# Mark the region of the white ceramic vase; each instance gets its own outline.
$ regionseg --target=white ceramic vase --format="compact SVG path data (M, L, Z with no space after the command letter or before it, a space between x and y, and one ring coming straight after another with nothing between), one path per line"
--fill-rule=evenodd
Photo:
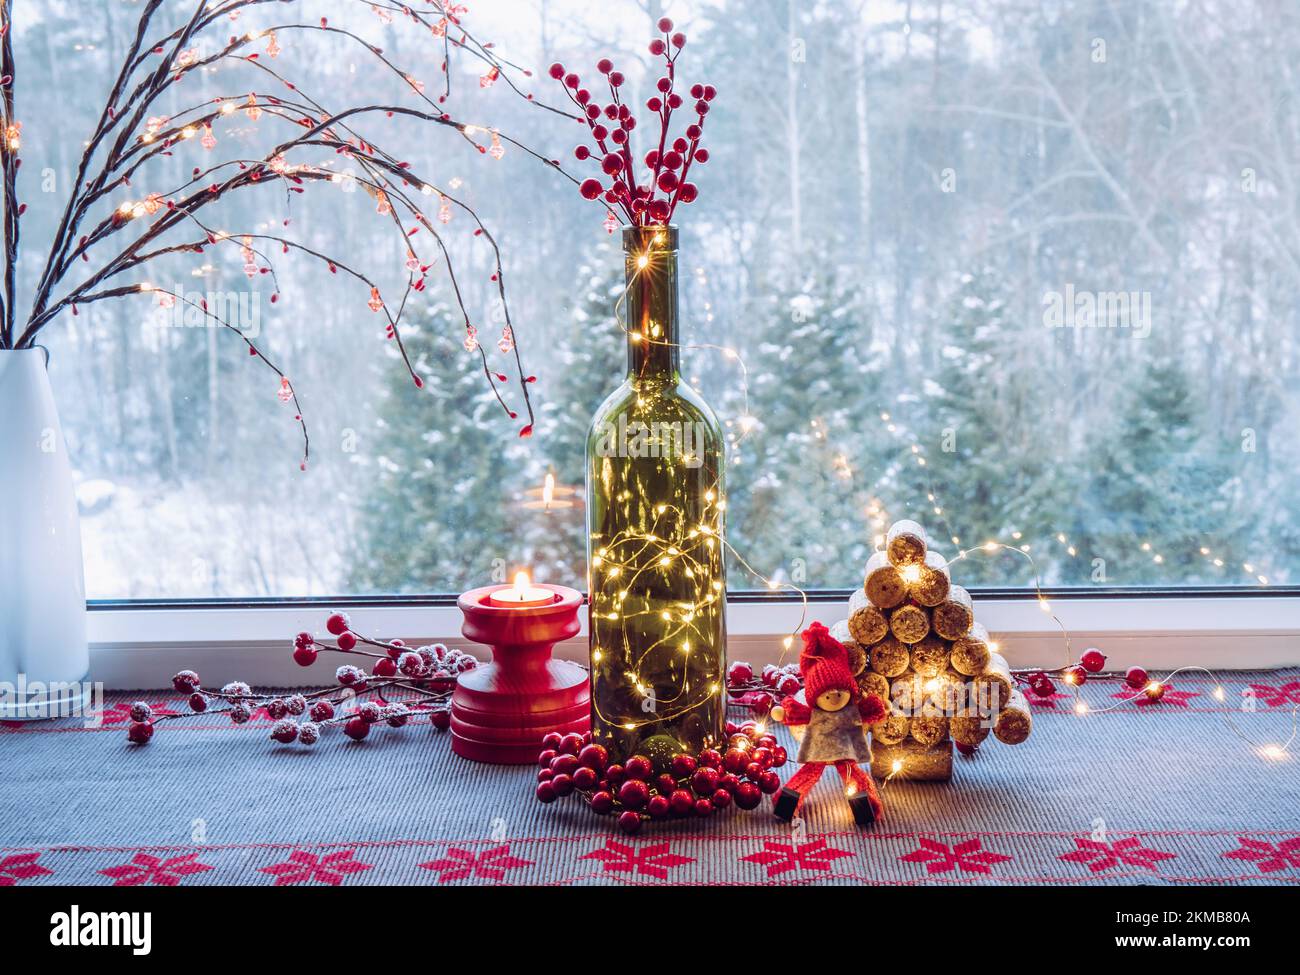
M89 668L81 536L71 468L48 377L46 355L43 349L0 350L0 720L26 720L79 713L87 698L85 680Z

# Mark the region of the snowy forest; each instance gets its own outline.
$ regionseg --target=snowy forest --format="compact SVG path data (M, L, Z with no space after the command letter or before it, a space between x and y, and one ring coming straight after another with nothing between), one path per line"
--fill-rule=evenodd
M889 521L915 516L948 554L996 539L1030 555L972 553L959 573L972 586L1055 586L1279 586L1300 583L1300 347L1300 3L1272 0L468 0L465 23L534 75L525 84L542 101L560 99L544 69L556 59L586 73L607 54L627 73L638 106L653 85L645 43L664 14L689 33L682 76L717 85L697 203L680 209L684 372L730 431L728 541L760 573L810 589L851 588ZM500 160L476 153L460 139L393 120L386 142L457 185L501 243L515 329L539 409L535 435L524 440L496 404L436 272L405 335L426 385L415 389L356 284L289 255L279 260L281 300L243 274L237 256L177 257L171 281L187 290L238 295L300 395L314 450L304 474L293 408L277 400L277 382L223 329L162 320L148 299L104 302L58 319L42 335L78 481L89 598L167 598L459 592L528 565L538 580L584 587L583 443L592 412L625 371L624 338L613 317L623 272L619 238L567 179L510 145ZM16 0L17 95L23 126L23 286L30 286L138 12L139 0ZM231 224L293 227L304 239L361 256L399 281L406 257L365 194L323 185L287 201L282 191L232 202ZM452 60L454 109L570 166L577 127L497 85L479 87L479 65ZM324 36L283 36L276 66L330 105L402 99L401 85ZM439 50L409 24L359 5L304 0L245 15L237 30L329 15L432 81ZM500 322L490 253L464 224L448 228L465 303L478 310L491 359ZM254 80L225 67L205 79L213 96L248 92ZM153 177L174 185L197 163L180 150ZM762 589L763 582L732 563L731 589ZM238 144L247 120L216 133ZM174 23L191 4L167 0Z

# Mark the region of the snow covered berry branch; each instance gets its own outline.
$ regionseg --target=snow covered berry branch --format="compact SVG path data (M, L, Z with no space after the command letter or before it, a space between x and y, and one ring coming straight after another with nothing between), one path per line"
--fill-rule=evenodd
M222 37L229 26L256 7L284 8L297 0L166 0L189 11L182 25L169 30L154 23L165 0L146 0L97 124L85 144L73 183L27 310L18 316L19 221L26 207L16 198L23 125L16 115L12 0L0 0L0 110L4 251L3 289L0 298L0 349L31 348L44 328L62 313L103 300L146 294L166 308L181 302L242 339L247 351L278 375L280 399L293 403L303 439L303 469L310 454L310 440L295 386L285 372L243 328L206 304L139 278L162 257L204 253L209 248L238 248L247 276L270 275L273 303L281 297L272 254L297 252L357 281L361 301L383 318L385 337L396 345L415 386L423 387L402 337L402 319L411 295L422 291L439 255L464 322L464 347L475 356L501 407L513 420L526 413L520 436L532 433L533 412L527 375L507 302L500 248L473 208L445 185L417 173L409 162L385 151L363 127L394 118L433 124L498 160L509 144L567 176L560 166L497 130L454 118L444 107L451 92L450 60L455 55L481 63L480 88L500 82L540 109L578 118L534 100L512 76L530 76L464 27L465 5L433 0L419 6L354 0L388 23L400 17L433 39L442 91L426 94L426 84L356 32L322 18L316 23L289 21ZM280 233L220 229L205 216L218 201L274 184L289 194L350 181L362 187L403 245L405 284L396 299L381 294L382 269L368 268ZM345 49L372 57L414 97L417 105L337 104L308 93L273 64L290 37L321 34ZM505 319L497 349L513 359L514 381L489 361L453 265L444 229L458 211L491 248L494 283ZM233 117L243 116L270 145L264 151L215 153L216 160L197 164L178 186L150 187L151 164L197 145L203 153L214 153ZM267 84L216 95L199 90L188 107L167 117L157 109L163 95L208 85L218 67L245 67ZM332 167L333 156L357 166L348 174ZM518 410L506 402L513 384L518 384Z
M371 726L383 723L395 728L405 727L414 718L427 718L436 731L450 728L450 700L459 674L479 666L474 656L439 644L411 648L398 639L387 641L372 639L354 631L346 614L334 613L326 619L326 628L335 642L318 641L311 632L301 632L293 639L293 659L302 666L311 666L323 651L360 659L363 666L350 662L337 668L334 685L290 693L258 692L242 681L230 681L218 689L204 687L197 672L183 669L172 678L174 689L188 696L189 712L156 713L147 702L137 701L131 707L127 739L136 744L148 744L160 722L190 718L202 714L225 714L237 726L262 716L274 722L269 736L278 743L314 745L328 728L339 724L347 737L358 742L368 736Z

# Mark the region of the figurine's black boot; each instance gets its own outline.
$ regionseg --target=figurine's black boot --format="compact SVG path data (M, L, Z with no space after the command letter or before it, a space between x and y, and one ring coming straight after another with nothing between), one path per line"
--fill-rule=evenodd
M801 797L800 793L788 787L784 787L773 802L773 810L776 818L789 823L793 818L797 810Z
M868 826L875 822L875 814L870 801L870 797L865 793L858 793L847 800L855 822L859 826Z

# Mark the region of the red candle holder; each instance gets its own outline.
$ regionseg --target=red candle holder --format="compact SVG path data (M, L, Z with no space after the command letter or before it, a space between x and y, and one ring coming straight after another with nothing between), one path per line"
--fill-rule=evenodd
M554 643L577 635L580 630L578 615L584 597L577 591L566 587L537 584L555 594L553 601L542 606L509 606L489 603L489 595L511 588L507 586L480 587L462 594L457 601L464 618L462 632L467 639L491 647L492 661L460 675L451 702L452 749L455 754L476 761L503 764L530 764L536 761L542 736L552 731L586 733L590 727L590 688L588 671L572 662L551 659Z

